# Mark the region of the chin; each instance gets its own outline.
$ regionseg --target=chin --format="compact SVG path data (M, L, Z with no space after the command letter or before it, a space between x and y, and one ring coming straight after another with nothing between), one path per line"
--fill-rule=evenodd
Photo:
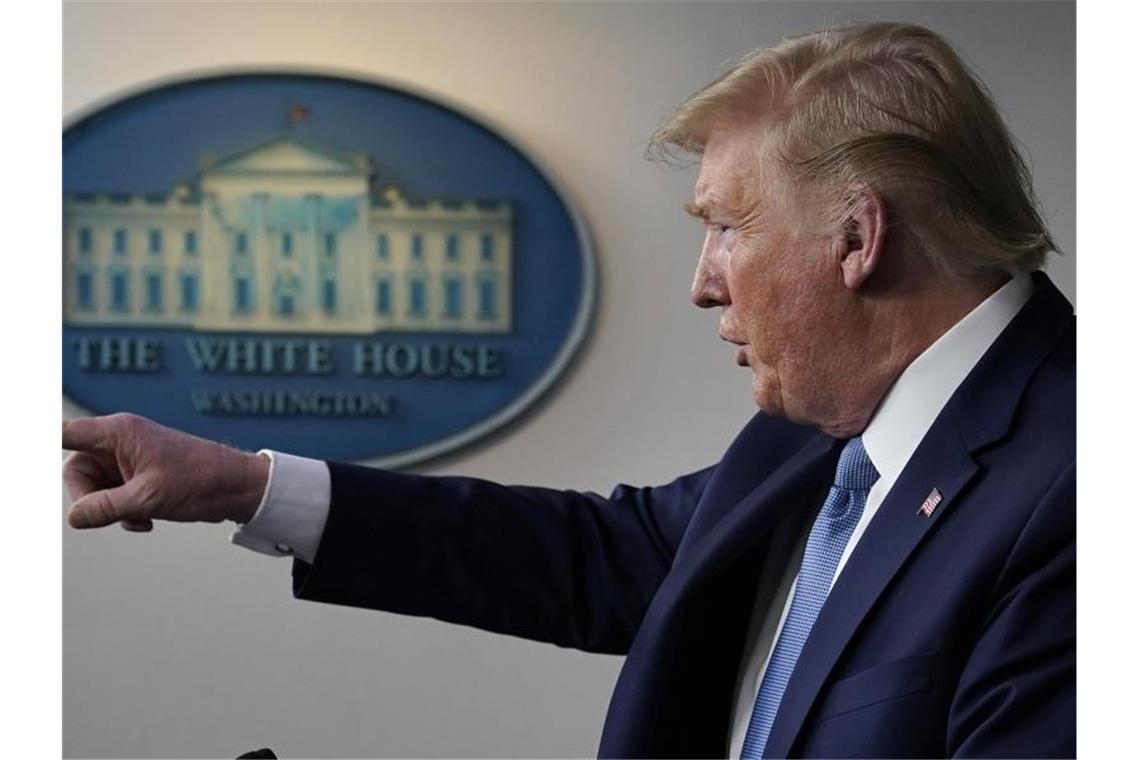
M753 395L754 401L761 411L773 416L782 417L787 417L780 386L773 373L765 368L758 370L754 368L753 373Z

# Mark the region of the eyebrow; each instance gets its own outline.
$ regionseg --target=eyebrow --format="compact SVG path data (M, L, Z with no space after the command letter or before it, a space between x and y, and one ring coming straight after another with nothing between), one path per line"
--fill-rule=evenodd
M693 202L686 202L682 205L686 213L693 217L707 221L710 217L710 211L707 205L703 203Z

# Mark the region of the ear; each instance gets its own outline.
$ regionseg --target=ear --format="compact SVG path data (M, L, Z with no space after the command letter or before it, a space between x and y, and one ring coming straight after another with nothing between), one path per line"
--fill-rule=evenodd
M886 235L886 206L882 199L869 188L863 187L856 191L850 212L844 223L842 240L839 245L839 262L845 286L853 290L859 289L880 265L884 251Z

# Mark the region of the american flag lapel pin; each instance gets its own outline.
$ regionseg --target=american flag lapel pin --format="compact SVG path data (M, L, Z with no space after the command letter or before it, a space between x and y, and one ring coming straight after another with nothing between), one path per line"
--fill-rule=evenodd
M940 491L935 487L926 498L919 508L917 513L927 518L931 517L934 511L940 503L943 497Z

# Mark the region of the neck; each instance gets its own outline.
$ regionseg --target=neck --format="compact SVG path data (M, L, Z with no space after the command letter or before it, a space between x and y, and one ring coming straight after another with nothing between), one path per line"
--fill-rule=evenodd
M907 367L945 333L1009 280L1007 276L967 282L942 276L922 278L920 285L907 290L867 297L862 305L862 317L859 321L866 340L860 344L863 355L858 376L853 378L843 407L820 428L835 438L848 438L862 433L887 392Z

